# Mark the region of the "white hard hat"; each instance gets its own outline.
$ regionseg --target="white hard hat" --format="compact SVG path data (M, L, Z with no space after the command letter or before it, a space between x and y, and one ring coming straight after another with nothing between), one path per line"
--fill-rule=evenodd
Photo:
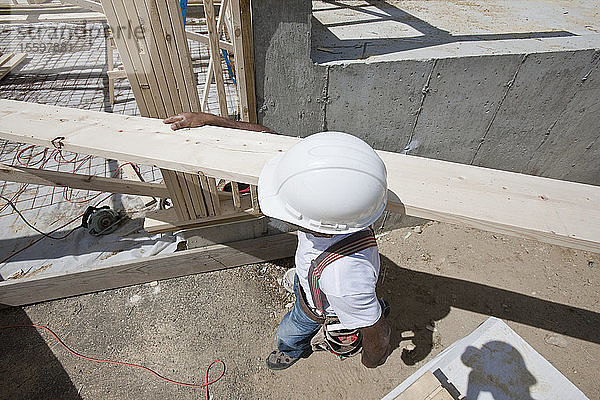
M322 132L305 138L286 151L273 157L265 164L259 178L258 188L259 202L262 211L265 215L285 221L316 232L331 234L353 233L373 224L384 211L387 199L387 185L385 165L375 151L366 143L357 137L342 132Z

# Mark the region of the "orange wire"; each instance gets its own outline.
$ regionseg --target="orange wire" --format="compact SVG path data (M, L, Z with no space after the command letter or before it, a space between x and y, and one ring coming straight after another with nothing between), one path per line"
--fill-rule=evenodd
M0 326L0 329L23 328L37 328L44 329L53 336L56 341L70 353L75 356L91 361L102 363L106 363L133 367L145 370L164 381L180 386L196 388L206 388L206 398L209 399L208 386L220 380L225 375L225 365L223 361L219 360L213 361L208 367L206 371L206 382L203 384L193 384L180 382L164 377L150 368L140 365L132 363L108 360L98 359L81 354L76 352L70 348L49 328L45 326L33 324L20 325ZM217 363L221 363L222 367L223 367L220 375L216 378L210 381L209 380L209 372L212 366Z

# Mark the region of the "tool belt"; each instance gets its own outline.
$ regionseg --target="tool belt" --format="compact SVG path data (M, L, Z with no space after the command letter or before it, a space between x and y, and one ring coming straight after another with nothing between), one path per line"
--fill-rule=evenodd
M299 289L300 297L299 301L301 308L310 319L322 326L311 341L312 351L328 350L342 359L358 354L362 349L362 338L358 329L347 330L342 327L337 316L325 316L325 296L319 288L319 280L324 269L336 260L376 246L376 242L373 231L370 229L357 232L332 245L312 261L308 277L311 296L316 309L313 309L308 305L303 287Z

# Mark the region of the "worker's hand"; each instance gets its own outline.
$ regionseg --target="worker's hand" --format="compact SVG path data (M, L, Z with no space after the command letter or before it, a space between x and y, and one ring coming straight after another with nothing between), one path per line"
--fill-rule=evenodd
M367 368L375 368L385 363L386 360L392 350L390 345L391 329L383 314L380 318L374 325L361 329L363 349L361 361Z
M219 126L217 117L211 114L200 112L186 112L165 119L162 121L166 124L171 124L171 129L176 130L184 128L189 128L200 127L206 125L215 125Z

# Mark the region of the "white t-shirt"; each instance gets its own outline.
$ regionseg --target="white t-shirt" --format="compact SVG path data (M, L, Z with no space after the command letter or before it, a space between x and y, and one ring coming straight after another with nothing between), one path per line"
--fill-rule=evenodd
M377 247L371 247L351 255L343 257L329 264L323 271L319 281L320 290L325 294L324 302L326 315L336 315L345 329L352 329L370 326L377 322L381 315L381 307L378 301L375 290L380 267L380 262ZM299 231L298 236L298 246L295 257L296 271L301 287L304 291L307 302L310 307L315 308L310 291L308 280L308 275L312 261L333 244L350 235L334 235L330 238L317 236Z

